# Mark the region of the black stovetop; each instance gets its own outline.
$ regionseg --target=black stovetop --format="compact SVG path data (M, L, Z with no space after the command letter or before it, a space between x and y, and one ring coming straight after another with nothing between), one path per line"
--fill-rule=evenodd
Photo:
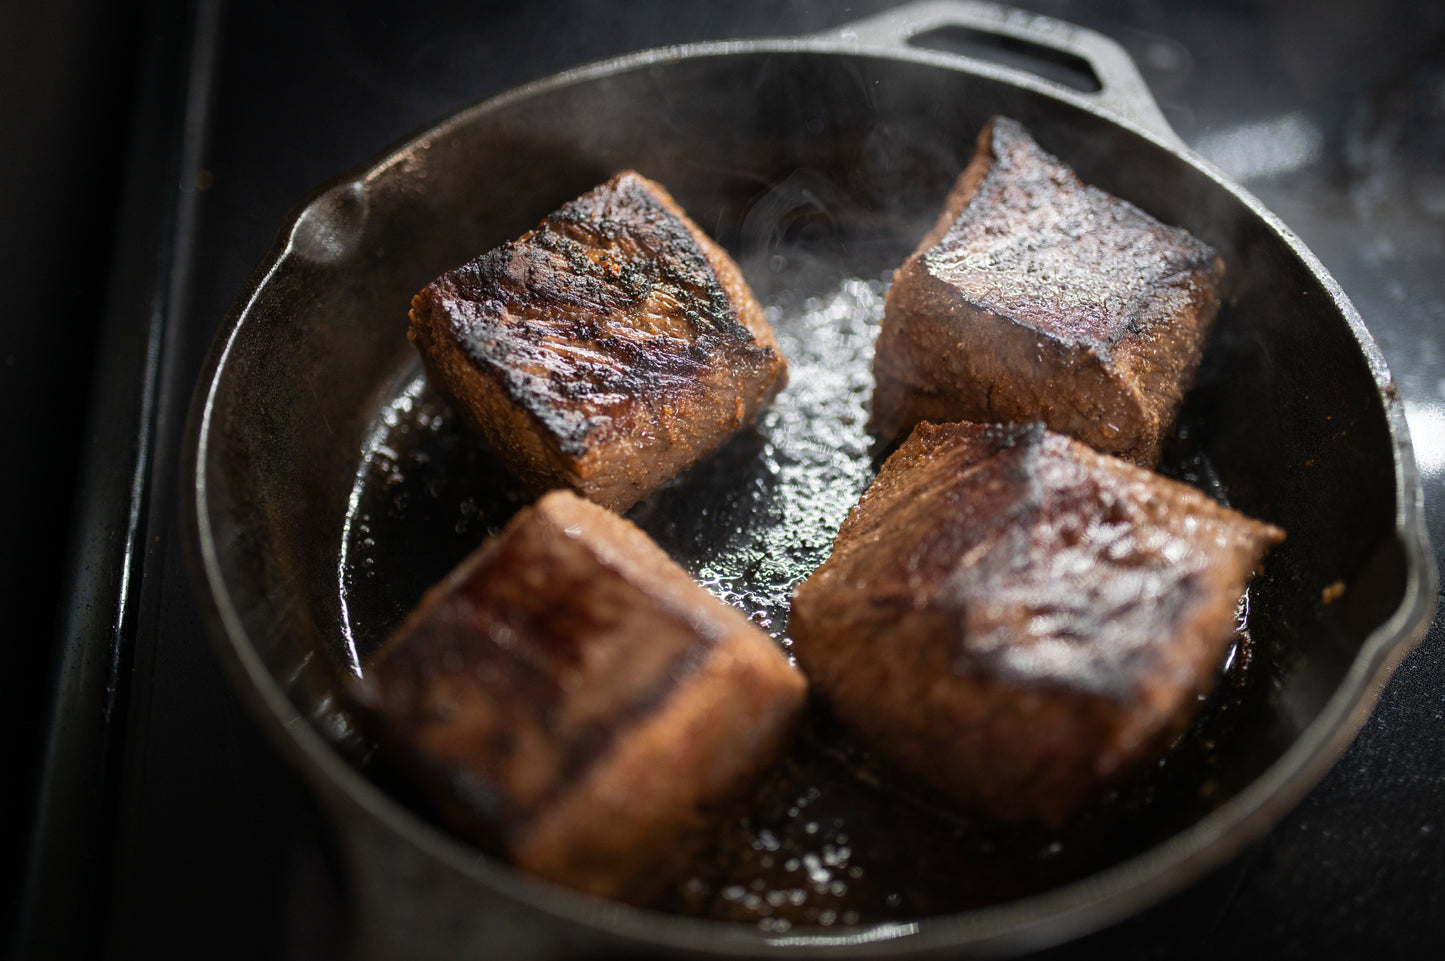
M891 6L806 0L501 3L268 1L231 4L153 0L141 16L77 1L43 13L13 13L0 45L22 82L14 149L28 160L6 178L17 219L7 258L23 319L5 355L6 407L22 412L16 463L41 465L7 479L9 542L38 545L4 571L16 608L55 605L57 626L27 635L41 643L5 654L22 786L45 788L6 856L38 838L22 893L20 957L336 957L346 921L344 881L333 867L325 822L229 688L207 642L180 548L175 480L186 408L208 344L290 210L328 178L366 162L406 135L480 98L583 62L678 41L805 34ZM1445 4L1395 0L1369 4L1191 0L1029 0L1018 5L1095 28L1129 48L1180 137L1258 196L1315 251L1357 306L1394 371L1414 435L1433 543L1445 543ZM1434 957L1445 939L1445 629L1438 621L1399 668L1354 744L1315 790L1260 842L1191 888L1112 928L1048 953L1063 957L1343 956Z

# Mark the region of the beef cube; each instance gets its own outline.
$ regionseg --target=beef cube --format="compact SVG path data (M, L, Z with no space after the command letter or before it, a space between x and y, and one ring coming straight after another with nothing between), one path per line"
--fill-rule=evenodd
M479 846L535 874L598 896L641 902L688 868L736 800L780 753L805 700L806 682L774 642L737 611L706 592L630 522L567 491L556 491L526 509L428 593L347 690L353 713L393 767L410 777L446 823Z
M1284 532L1221 505L1204 494L1035 425L923 424L895 452L840 529L830 558L797 589L790 614L795 656L815 688L840 718L879 752L950 798L1001 822L1043 821L1056 824L1168 748L1219 675L1222 656L1234 637L1237 603L1263 554Z
M535 491L567 487L613 510L624 511L751 422L786 380L786 364L764 316L734 261L696 226L662 187L629 170L546 216L537 228L440 277L413 298L409 337L421 354L429 377L516 475Z
M976 154L951 191L938 222L894 276L876 349L872 429L890 442L903 438L918 421L1041 422L1103 451L1152 468L1173 430L1182 399L1197 370L1206 336L1217 311L1225 267L1213 249L1181 229L1163 225L1129 203L1082 183L1073 171L1041 149L1018 122L997 116L981 131Z

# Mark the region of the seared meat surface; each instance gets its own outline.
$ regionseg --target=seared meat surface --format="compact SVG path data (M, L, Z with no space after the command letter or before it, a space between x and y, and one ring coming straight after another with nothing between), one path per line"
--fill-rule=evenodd
M1101 450L1152 468L1173 429L1182 398L1198 366L1205 337L1217 311L1224 267L1214 250L1185 231L1161 224L1134 206L1084 183L1062 162L1042 150L1018 122L997 116L982 131L975 156L954 186L937 223L894 277L875 354L874 432L888 440L902 439L918 421L1040 422Z
M786 365L761 310L732 259L694 224L661 186L626 170L546 217L537 228L438 278L413 298L409 336L422 355L429 377L518 476L537 491L566 486L613 510L625 510L748 424L786 380Z
M431 591L349 687L348 696L359 721L391 764L411 777L455 831L532 873L599 896L642 902L689 867L721 818L782 750L805 699L806 682L773 641L738 612L701 589L632 523L567 491L556 491L527 508Z
M1236 607L1254 568L1282 531L1226 508L1199 492L1034 425L923 424L897 449L841 528L829 559L795 592L790 627L799 664L836 714L880 752L946 795L1002 822L1041 819L1055 824L1164 750L1183 731L1200 695L1211 688L1234 632Z

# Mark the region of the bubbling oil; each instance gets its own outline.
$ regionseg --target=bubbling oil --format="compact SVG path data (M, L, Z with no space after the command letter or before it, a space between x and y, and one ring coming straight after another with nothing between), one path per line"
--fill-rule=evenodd
M870 364L886 289L882 279L847 279L823 295L785 292L765 310L789 365L789 382L756 426L635 509L629 516L714 594L743 611L787 649L786 622L792 590L828 557L836 531L876 473L865 423L872 382Z

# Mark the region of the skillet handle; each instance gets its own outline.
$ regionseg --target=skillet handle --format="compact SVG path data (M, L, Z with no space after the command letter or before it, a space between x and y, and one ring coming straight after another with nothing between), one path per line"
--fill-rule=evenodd
M1080 98L1097 108L1139 127L1173 149L1187 146L1169 125L1130 54L1118 42L1098 32L1042 15L979 0L920 0L830 30L818 36L869 47L908 48L922 46L916 41L935 30L959 27L995 40L1035 47L1049 60L1061 55L1076 60L1098 80L1099 90L1086 93L1019 67L989 62L991 67L1027 78L1031 84L1042 83L1070 98Z
M578 961L596 956L595 945L601 938L593 929L562 922L498 891L495 897L478 896L476 884L458 877L456 867L420 852L416 844L388 830L358 810L354 800L331 795L333 821L343 826L337 837L348 897L347 943L343 949L345 961L455 961L466 958L505 961Z

